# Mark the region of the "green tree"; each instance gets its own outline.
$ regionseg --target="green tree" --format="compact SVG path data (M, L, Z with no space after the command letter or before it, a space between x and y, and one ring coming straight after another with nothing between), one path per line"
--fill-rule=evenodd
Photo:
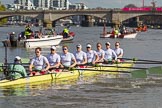
M6 23L7 23L7 18L2 18L4 19L0 19L0 25L2 25ZM1 1L0 4L0 11L6 11L6 7L5 6L1 4Z

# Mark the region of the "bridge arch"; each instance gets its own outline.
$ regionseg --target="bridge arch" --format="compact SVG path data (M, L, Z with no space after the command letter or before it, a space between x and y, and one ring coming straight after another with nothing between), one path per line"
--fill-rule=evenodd
M102 19L105 19L107 17L103 16L105 17L98 16L87 14L82 15L81 13L80 15L78 14L79 15L73 14L69 15L67 15L66 17L66 15L58 17L52 18L51 17L52 20L50 21L59 21L57 20L61 19L72 16L90 16Z
M122 22L131 18L143 16L148 15L162 15L162 13L158 12L133 12L131 13L133 14L129 14L132 12L121 12L122 13L117 13L113 14L113 15L112 19L118 21Z
M42 19L39 15L34 15L36 16L30 15L22 15L16 14L18 15L5 15L0 17L0 19L9 18L9 17L18 16L31 17L31 18Z
M107 9L103 10L99 10L95 9L97 10L61 10L45 11L8 11L0 12L0 18L3 18L16 15L21 15L28 16L42 20L46 20L50 21L48 20L54 21L61 18L68 16L79 15L83 15L94 16L100 18L102 18L111 19L112 23L114 21L119 22L119 21L121 22L131 18L140 16L145 15L162 15L162 12L154 11L145 11L147 12L141 11L127 11Z
M103 19L104 18L105 18L109 15L105 14L100 15L96 14L80 14L82 13L78 14L79 13L75 14L62 14L64 15L60 14L50 14L52 15L49 14L45 16L45 19L51 19L52 21L56 21L62 18L68 17L71 16L91 16Z

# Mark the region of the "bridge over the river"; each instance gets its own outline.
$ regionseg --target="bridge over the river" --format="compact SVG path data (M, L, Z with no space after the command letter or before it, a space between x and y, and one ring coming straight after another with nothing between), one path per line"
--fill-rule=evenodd
M1 11L0 14L0 19L17 15L26 16L28 16L39 19L48 24L49 23L68 16L80 15L87 16L91 16L98 17L103 19L107 19L116 24L118 24L128 19L133 18L137 18L137 23L139 19L138 17L140 16L147 15L162 15L162 12L154 11L123 11L119 9L115 10L116 9L106 9L104 10L55 10L49 11L51 10L41 11L9 11ZM86 18L87 22L91 22L91 17L88 17Z

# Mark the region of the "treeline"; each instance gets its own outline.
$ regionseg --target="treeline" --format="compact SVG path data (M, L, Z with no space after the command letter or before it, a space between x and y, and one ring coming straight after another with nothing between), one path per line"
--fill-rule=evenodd
M7 18L2 18L4 19L0 19L0 25L2 25L6 23L7 23ZM1 3L0 1L0 11L6 11L6 7L2 4Z

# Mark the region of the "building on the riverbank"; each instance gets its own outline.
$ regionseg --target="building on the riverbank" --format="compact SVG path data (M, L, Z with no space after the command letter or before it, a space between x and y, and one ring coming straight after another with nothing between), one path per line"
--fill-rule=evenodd
M14 0L14 2L13 6L15 10L21 10L19 9L24 10L31 10L35 9L34 5L31 0Z

